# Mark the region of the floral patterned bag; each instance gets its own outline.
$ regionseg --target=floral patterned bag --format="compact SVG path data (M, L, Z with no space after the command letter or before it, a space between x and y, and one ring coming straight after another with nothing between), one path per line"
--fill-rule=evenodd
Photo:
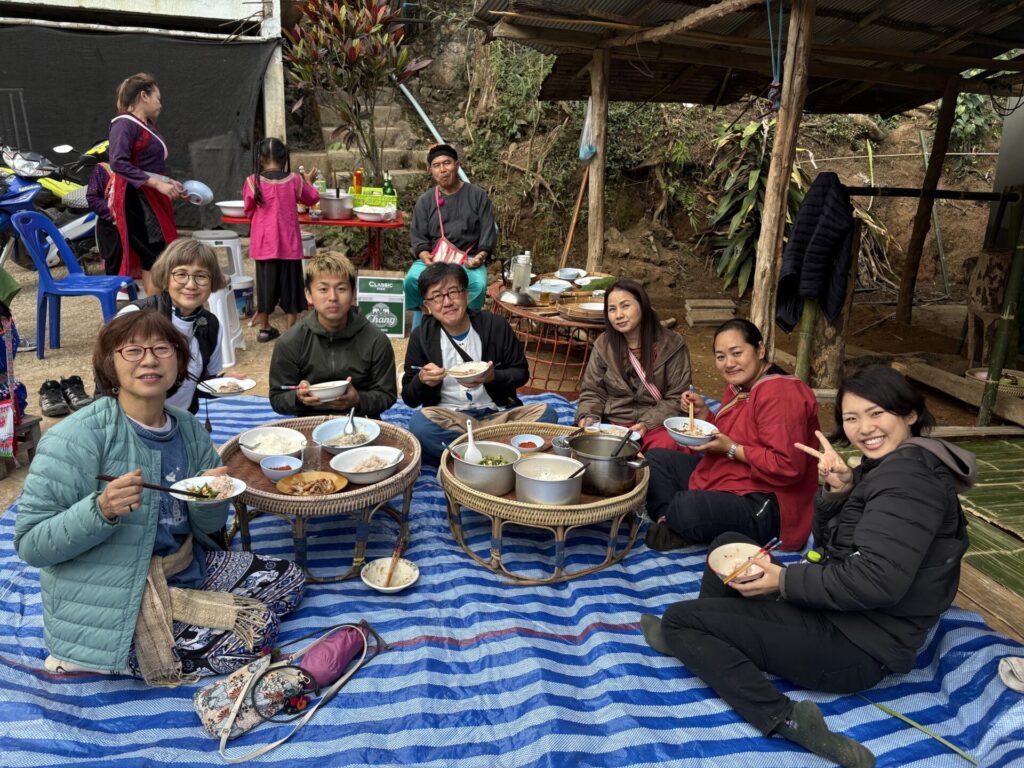
M209 735L220 740L220 755L228 763L241 762L266 753L284 743L306 723L320 706L328 702L365 663L387 646L377 633L364 621L358 625L344 624L333 627L302 649L273 661L271 656L266 656L195 692L193 702L203 727ZM225 754L227 741L237 737L264 721L270 720L293 699L307 692L317 693L329 682L321 699L298 717L298 722L287 735L246 755L231 757ZM370 633L376 638L376 650L368 657ZM308 660L295 661L307 655L311 663L309 672L301 666Z

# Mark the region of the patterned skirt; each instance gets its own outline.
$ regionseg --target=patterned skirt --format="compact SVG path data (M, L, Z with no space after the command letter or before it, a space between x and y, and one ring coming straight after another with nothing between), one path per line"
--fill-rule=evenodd
M267 608L263 627L251 651L230 631L190 625L175 621L173 625L174 651L181 663L183 673L204 676L226 674L257 659L276 642L280 627L280 619L294 609L302 599L306 579L301 569L289 560L257 556L250 552L206 551L207 575L201 589L205 591L229 592L237 596L253 598L263 603ZM141 677L133 641L129 656L129 669L132 676Z

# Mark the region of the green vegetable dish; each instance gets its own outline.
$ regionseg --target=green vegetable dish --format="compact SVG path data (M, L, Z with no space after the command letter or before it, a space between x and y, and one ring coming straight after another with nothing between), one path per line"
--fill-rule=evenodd
M500 456L494 455L496 456L489 456L485 457L480 461L480 465L487 466L503 466L509 464L508 460Z

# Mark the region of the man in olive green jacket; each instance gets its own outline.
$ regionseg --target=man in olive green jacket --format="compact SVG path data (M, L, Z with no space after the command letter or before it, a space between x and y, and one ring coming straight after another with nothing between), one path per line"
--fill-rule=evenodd
M357 415L376 418L397 401L396 369L393 349L386 335L354 310L356 271L345 256L328 253L313 258L308 266L305 279L306 297L315 309L277 340L271 362L269 376L271 406L277 413L303 416L347 411L355 406ZM349 385L341 395L331 401L322 401L310 387L314 384L349 379Z

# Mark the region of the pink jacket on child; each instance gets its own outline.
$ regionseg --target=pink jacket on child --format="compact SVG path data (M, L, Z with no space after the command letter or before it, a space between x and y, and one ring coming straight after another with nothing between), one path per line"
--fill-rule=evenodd
M311 206L319 201L318 191L305 181L298 173L293 172L282 179L277 180L264 177L259 178L262 205L257 206L255 202L255 175L246 179L243 192L245 215L251 219L250 255L254 260L287 259L302 259L302 248L298 217L297 204Z

